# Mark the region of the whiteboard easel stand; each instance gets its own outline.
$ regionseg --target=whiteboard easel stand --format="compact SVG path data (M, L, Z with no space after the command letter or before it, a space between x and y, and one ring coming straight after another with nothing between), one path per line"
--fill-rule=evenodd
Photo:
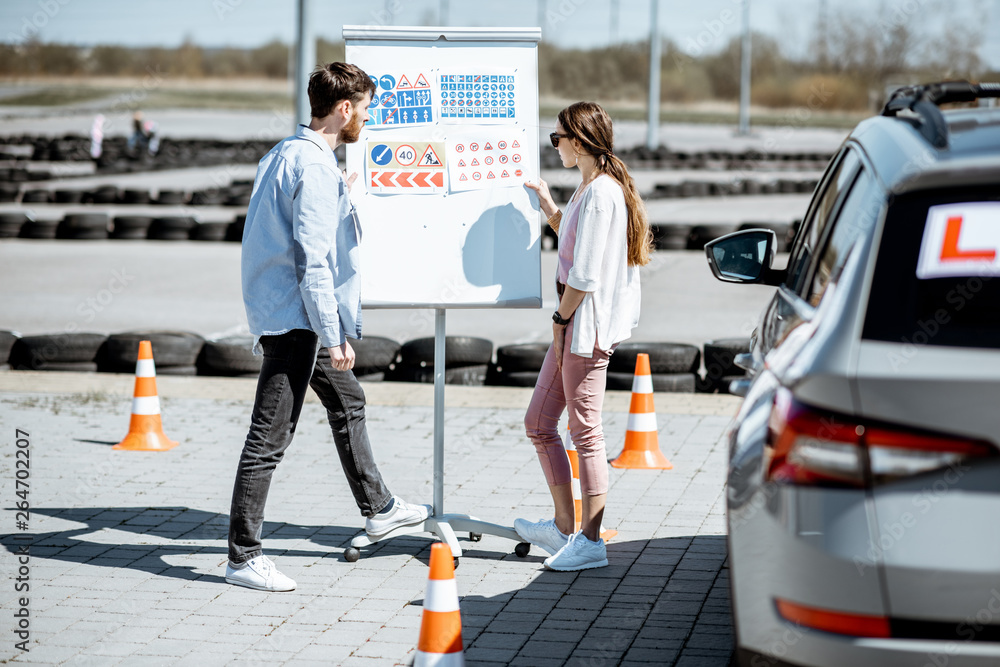
M522 191L512 191L499 202L490 191L475 189L461 192L443 205L442 199L415 197L366 198L359 195L352 197L360 215L371 215L373 219L395 219L419 220L421 215L456 221L453 227L428 228L377 226L367 231L362 253L371 246L380 249L363 262L390 263L394 271L366 271L369 307L434 308L435 314L433 493L432 517L417 525L396 529L374 541L364 533L353 538L344 553L346 561L354 562L361 556L358 548L403 535L431 533L449 546L456 560L463 554L455 532L467 532L473 542L486 533L518 542L515 553L523 558L531 549L512 528L486 522L465 514L444 514L444 441L446 309L450 307L541 307L540 241L504 258L503 269L489 284L464 292L461 299L439 297L453 282L471 288L463 266L445 263L432 277L425 274L422 289L401 297L397 280L390 277L399 269L446 247L461 249L462 257L484 257L492 263L494 246L481 239L467 246L469 228L476 222L479 210L504 208L506 218L537 224L539 212L537 201ZM538 118L537 44L541 38L541 28L483 28L344 25L345 58L372 73L399 71L402 63L413 72L431 74L456 61L474 67L494 68L501 59L512 72L522 72L516 84L516 102L522 118ZM435 141L429 126L412 128L404 123L390 128L380 127L381 139L390 146L405 140ZM348 170L368 175L366 143L368 137L364 129L360 141L347 147ZM522 138L526 173L537 174L537 132ZM379 89L396 90L396 79L390 76L390 85L384 85L379 77ZM476 131L498 131L506 125L489 125ZM453 128L460 136L476 126ZM501 285L500 295L491 291L497 283ZM532 228L540 240L540 230Z
M529 553L530 546L511 528L483 521L465 514L445 514L443 510L444 500L444 435L446 310L438 307L435 312L434 394L433 503L433 515L421 524L398 528L374 541L365 534L354 537L344 553L347 562L355 562L360 556L359 548L399 536L423 533L432 533L449 546L456 563L463 553L455 531L468 531L470 540L477 543L484 533L501 537L518 542L515 551L516 555L523 558Z

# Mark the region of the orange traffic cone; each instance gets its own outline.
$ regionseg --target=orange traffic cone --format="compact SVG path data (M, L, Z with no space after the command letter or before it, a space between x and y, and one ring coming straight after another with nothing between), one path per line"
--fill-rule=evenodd
M461 629L461 617L455 580L452 551L445 543L437 542L431 546L430 571L423 607L421 628L413 667L465 667Z
M653 400L653 388L648 354L640 353L637 358L636 368L633 384L628 423L623 450L619 456L611 462L612 467L635 469L673 469L672 463L659 450L656 418Z
M176 447L179 443L168 439L162 428L159 400L156 387L155 368L150 341L140 341L137 363L133 403L129 431L123 440L112 448L120 450L153 451L165 451Z
M572 472L572 482L571 486L574 500L575 526L575 531L579 532L582 525L582 493L579 474L579 460L578 453L567 429L567 433L564 446L567 452ZM606 542L618 534L618 530L608 530L601 524L600 536Z

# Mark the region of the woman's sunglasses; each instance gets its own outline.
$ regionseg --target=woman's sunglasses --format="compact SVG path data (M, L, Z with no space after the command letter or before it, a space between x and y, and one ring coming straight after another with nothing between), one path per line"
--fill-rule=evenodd
M568 134L562 134L555 132L551 132L549 136L551 143L554 148L558 148L559 142L561 138L569 138L572 136Z

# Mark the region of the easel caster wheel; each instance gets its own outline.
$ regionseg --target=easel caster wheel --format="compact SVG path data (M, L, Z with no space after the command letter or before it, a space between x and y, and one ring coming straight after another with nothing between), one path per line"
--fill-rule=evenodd
M354 547L348 547L344 552L344 557L346 561L352 563L358 561L360 556L360 550Z
M516 545L515 550L516 556L520 558L524 558L528 556L530 549L530 543L523 542Z
M460 563L460 559L457 557L453 557L453 568L456 569L458 568Z
M473 542L477 542L481 541L482 537L481 533L470 532L469 535L469 540Z

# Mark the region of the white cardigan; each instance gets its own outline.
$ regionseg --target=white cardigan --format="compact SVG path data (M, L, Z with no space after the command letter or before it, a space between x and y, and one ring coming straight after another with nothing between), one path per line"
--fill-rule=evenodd
M568 272L567 285L587 293L575 313L574 334L569 350L579 356L591 358L596 344L604 351L630 337L632 329L638 324L641 297L639 267L627 265L627 212L623 190L617 181L605 174L598 176L580 195L578 219L572 266ZM561 225L559 239L562 244L562 229Z

